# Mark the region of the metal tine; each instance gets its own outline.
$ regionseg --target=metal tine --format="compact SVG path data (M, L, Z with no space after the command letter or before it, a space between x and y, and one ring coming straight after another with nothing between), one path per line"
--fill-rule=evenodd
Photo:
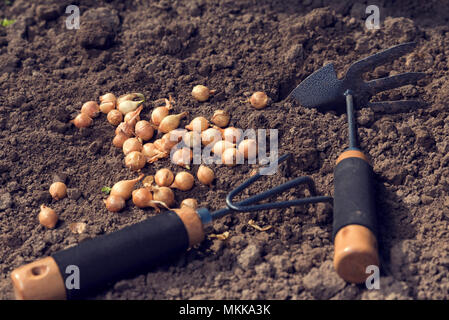
M400 100L396 101L391 101L369 102L366 106L372 108L375 113L377 108L378 111L382 111L387 113L391 113L400 112L404 110L411 109L415 109L423 107L426 103L422 101L416 100Z
M401 44L372 55L358 61L351 65L347 71L346 78L352 78L361 77L363 73L375 68L376 67L395 60L396 59L411 51L415 48L416 44L415 42L410 42Z
M428 75L426 73L418 72L407 72L409 73L404 73L382 78L372 80L365 83L368 89L373 94L384 91L400 87L409 84L415 83L419 80L423 78Z
M226 203L229 208L235 211L250 211L263 210L277 208L282 208L306 204L309 203L314 203L327 201L331 201L332 197L320 196L316 196L315 184L311 178L306 176L297 178L259 194L255 195L236 204L231 201L235 196L257 180L262 176L259 171L258 173L230 192L226 198ZM255 203L281 193L291 188L301 184L306 184L308 187L312 197L287 201L283 201L274 203L269 203L254 205L249 205ZM284 161L291 155L289 154L282 156L277 163Z

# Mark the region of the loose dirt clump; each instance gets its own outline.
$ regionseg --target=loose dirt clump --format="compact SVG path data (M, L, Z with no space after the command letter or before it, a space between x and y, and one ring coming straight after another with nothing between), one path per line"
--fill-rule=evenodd
M259 192L301 175L313 176L320 194L333 194L333 164L346 145L346 116L306 109L285 98L298 83L325 63L333 62L340 75L356 60L405 41L417 41L417 48L413 53L366 75L370 79L407 71L428 72L432 76L415 85L378 94L375 100L423 99L428 105L415 110L374 112L368 109L358 111L360 145L371 159L376 175L382 269L381 291L374 291L342 282L332 269L331 208L322 205L230 215L214 223L211 234L229 233L227 240L209 238L199 246L146 274L118 282L92 298L109 299L449 299L448 273L449 171L448 143L449 51L448 4L444 2L401 1L394 4L380 0L381 28L375 32L365 29L365 3L358 1L222 1L215 3L201 0L179 1L80 1L81 30L67 30L65 8L71 1L16 0L10 5L0 1L0 18L16 19L15 23L0 30L0 299L13 299L9 275L14 268L96 236L114 231L152 216L153 210L141 210L129 204L121 214L106 211L101 188L135 176L124 166L122 152L111 145L115 133L103 114L95 120L92 127L79 130L69 123L76 115L83 103L113 91L117 96L129 92L144 92L148 102L172 95L176 101L173 114L189 111L185 126L195 115L210 118L215 110L222 109L232 115L230 125L239 128L279 129L279 152L294 154L290 168L252 186L248 194ZM196 198L200 205L215 209L224 207L226 193L249 176L254 166L242 165L234 168L214 167L216 178L211 187L198 184L190 191L176 193L177 206L185 198ZM49 230L38 224L37 216L43 203L58 212L59 221L55 229ZM257 110L242 101L255 91L265 91L272 101L266 109ZM201 103L191 98L191 90L197 83L218 90L207 102ZM48 193L49 185L58 179L66 181L68 197L56 202ZM176 173L177 167L165 160L144 168L145 174L154 174L158 168L168 167ZM291 190L283 199L293 199L303 195L303 190ZM247 224L250 219L260 226L273 226L268 231L260 231ZM82 232L71 232L72 223L86 224ZM140 117L148 119L152 108L147 103Z

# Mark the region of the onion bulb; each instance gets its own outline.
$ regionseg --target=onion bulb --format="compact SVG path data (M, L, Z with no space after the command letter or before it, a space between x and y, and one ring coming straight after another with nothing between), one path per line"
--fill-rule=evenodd
M141 120L136 123L135 128L135 135L139 138L144 141L148 141L152 138L154 134L154 130L153 126L149 122L145 120Z
M146 162L146 157L139 151L133 151L126 155L125 160L125 166L134 171L140 170L141 169L145 166Z
M143 145L142 150L143 155L146 157L148 162L152 163L162 158L168 157L168 153L162 151L158 149L154 143L147 143Z
M190 148L194 148L200 146L201 146L201 134L198 132L194 131L190 131L186 133L183 138L183 141L186 146Z
M158 126L161 122L163 118L164 118L169 114L169 110L173 109L172 108L172 103L173 101L171 96L169 96L169 99L165 99L165 101L166 105L164 106L156 107L153 111L151 115L151 120L154 124Z
M107 210L111 212L118 212L122 210L125 206L125 200L123 197L116 195L114 195L110 194L106 200L104 200Z
M186 198L188 199L184 199L181 203L180 208L187 207L194 209L197 209L198 207L198 203L196 199L192 198Z
M163 148L164 146L164 151L168 151L172 149L177 143L181 141L184 135L186 134L187 130L183 129L175 129L165 134L161 137L161 141Z
M109 123L115 126L118 126L123 120L123 116L121 112L115 109L114 109L110 111L109 112L107 115L107 119Z
M186 126L184 127L187 129L193 131L201 132L205 130L210 126L209 122L206 118L202 117L196 117Z
M128 155L130 152L135 151L141 151L143 146L142 147L142 143L136 138L128 138L123 144L123 151L125 155Z
M134 111L145 101L143 100L137 101L126 100L119 103L117 109L125 115L130 112Z
M111 189L110 194L110 195L122 197L124 200L128 200L131 197L132 191L136 183L141 180L144 176L143 174L138 177L138 178L130 180L123 180L116 183L114 185Z
M140 116L139 116L143 108L143 106L139 106L135 111L132 111L128 113L124 116L124 122L126 123L134 129L134 128L136 124L140 119Z
M111 103L111 102L115 105L117 99L113 93L107 93L99 97L100 102L103 103Z
M172 162L176 164L185 168L190 169L189 165L193 157L192 150L186 147L182 148L177 150L172 154L171 158Z
M170 132L163 135L161 139L157 139L154 143L157 149L163 152L169 153L172 148L178 144L178 143L182 137L176 133L175 134L176 130L174 130Z
M191 190L194 184L194 179L193 175L188 172L184 171L183 171L176 174L173 184L169 187L178 189L182 191L186 191Z
M131 126L135 126L135 125L139 120L140 122L140 116L138 115L134 117L135 113L137 110L130 112L125 115L124 118L124 122L126 122L130 124Z
M114 146L118 148L122 148L124 143L128 138L129 140L129 136L122 132L118 132L120 133L116 134L112 142Z
M91 117L84 113L80 113L74 119L69 122L73 123L77 128L83 128L87 127L91 125L93 121Z
M100 104L99 108L102 113L108 114L110 111L115 110L115 104L112 102L104 102Z
M238 147L238 151L243 155L245 159L253 159L256 157L257 153L257 144L256 140L252 139L245 139L240 143Z
M213 115L211 119L211 122L215 124L217 126L222 128L226 127L229 123L230 119L230 114L223 110L216 110Z
M122 132L129 137L133 136L134 134L134 126L131 125L127 122L121 122L117 127L115 131L116 135L117 134L120 132Z
M214 171L210 168L206 166L202 165L201 164L197 172L198 181L199 180L202 184L207 185L211 185L211 184L215 177Z
M233 148L229 148L225 150L222 155L222 163L228 166L234 166L238 163L242 163L242 158L243 156L237 149Z
M222 140L222 136L221 132L214 128L210 128L208 129L207 129L201 133L201 138L202 144L206 146L212 143L214 143L214 144Z
M160 132L167 133L179 127L180 121L182 119L187 115L187 112L182 112L182 113L175 115L169 115L165 117L164 117L159 125L158 129Z
M144 95L140 93L130 93L119 96L116 100L116 104L118 105L122 102L127 101L131 101L135 99L144 100L145 100Z
M52 183L49 189L49 192L54 200L59 200L63 198L67 195L67 188L65 184L61 182L55 182L53 183Z
M258 109L262 109L266 107L268 103L268 96L263 92L256 92L254 93L253 93L249 100L249 101L254 108Z
M150 207L157 208L153 201L153 197L151 191L147 188L141 188L134 190L132 193L132 200L135 205L140 208L145 208Z
M174 180L174 176L171 170L167 169L168 168L164 168L159 170L158 170L154 176L154 180L158 186L163 186L168 187L172 184Z
M84 103L82 107L81 108L81 113L85 114L91 118L94 118L98 116L99 112L99 105L94 101L89 101L85 103Z
M223 138L225 141L229 141L233 143L237 143L240 141L243 134L242 130L234 127L229 127L223 130L222 131Z
M192 96L198 101L203 102L208 100L210 96L211 95L215 93L215 90L208 90L210 89L203 85L196 85L192 90Z
M228 141L222 140L223 141L219 141L213 146L212 151L214 154L219 155L221 156L224 151L225 150L229 148L235 148L236 145Z
M38 217L40 224L46 227L47 228L52 229L56 226L58 219L59 218L57 213L52 209L44 205L41 205L40 210Z
M158 187L154 186L152 187L153 195L153 200L163 202L166 206L170 207L174 204L175 200L174 194L172 190L168 187Z

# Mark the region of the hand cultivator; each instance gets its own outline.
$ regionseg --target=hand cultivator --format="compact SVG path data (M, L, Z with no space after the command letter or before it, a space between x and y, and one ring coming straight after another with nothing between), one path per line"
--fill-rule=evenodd
M366 156L358 149L356 123L354 117L354 107L375 107L379 106L392 109L398 107L414 107L421 106L422 102L409 100L381 102L370 102L371 97L376 93L410 84L424 77L425 73L405 73L366 82L362 80L362 74L380 65L392 61L409 52L415 47L415 43L404 43L367 57L351 65L343 79L338 80L332 64L327 65L313 73L296 87L291 94L301 105L311 108L317 108L322 111L335 110L342 113L346 107L349 131L349 148L338 157L334 174L334 200L333 217L334 265L337 272L345 281L356 283L362 283L367 279L366 267L370 265L379 266L377 238L377 224L373 183L373 172Z
M288 207L323 202L333 202L330 196L317 196L313 180L308 177L300 177L237 203L232 199L262 176L264 172L259 172L234 190L226 198L227 207L211 213L207 208L194 209L187 206L165 212L123 229L85 242L14 270L11 275L17 299L76 299L91 294L108 284L149 270L164 261L204 241L207 226L215 220L229 214ZM346 109L348 117L349 133L349 148L339 156L335 170L333 239L335 247L334 265L339 275L348 282L362 283L368 276L365 272L368 265L379 265L377 246L377 231L374 190L372 185L373 173L366 156L358 149L356 128L353 107L374 106L392 107L401 106L418 106L416 101L402 101L369 103L370 98L376 93L414 82L423 77L423 73L407 73L367 82L362 81L362 74L370 69L399 57L414 48L414 43L406 43L373 55L357 62L350 67L344 79L339 81L331 64L320 69L303 81L290 95L306 107L317 108L323 111L334 110L341 112ZM259 203L299 185L307 185L311 197L288 201ZM76 270L79 274L79 285L69 285ZM289 155L283 155L278 162L286 161ZM263 96L261 106L267 105Z

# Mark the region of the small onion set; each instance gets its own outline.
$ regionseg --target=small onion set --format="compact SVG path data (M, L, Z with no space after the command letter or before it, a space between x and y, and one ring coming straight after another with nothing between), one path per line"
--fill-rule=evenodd
M195 186L195 177L187 171L174 172L168 168L161 168L152 175L145 178L141 171L148 163L152 164L161 159L170 157L173 163L189 171L193 158L193 151L207 148L229 168L238 164L244 159L255 159L257 155L257 143L255 139L245 138L241 129L231 126L231 115L224 109L216 109L209 119L202 116L193 117L186 125L180 122L189 115L185 112L173 112L175 102L171 96L154 101L154 107L150 114L143 116L145 98L142 93L129 93L116 97L112 92L99 96L99 104L95 101L89 101L83 104L79 113L71 122L78 128L85 128L93 125L93 120L102 113L106 115L107 122L115 127L115 135L112 141L113 146L122 150L124 155L124 165L133 172L137 172L138 178L119 181L110 188L106 187L110 191L108 196L104 201L107 210L111 212L119 212L125 208L127 201L131 199L137 208L152 208L159 212L160 208L173 208L176 202L173 188L186 193ZM205 165L200 165L197 170L196 177L201 185L211 187L216 177L213 169ZM54 228L59 216L51 209L42 205L38 221L47 228ZM194 99L200 102L206 102L216 92L203 85L195 85L191 93ZM266 108L269 97L263 92L255 92L247 101L256 109ZM49 190L53 199L58 200L67 196L67 188L64 183L54 182ZM180 207L198 208L197 199L187 198L180 203ZM140 182L143 186L135 187Z

